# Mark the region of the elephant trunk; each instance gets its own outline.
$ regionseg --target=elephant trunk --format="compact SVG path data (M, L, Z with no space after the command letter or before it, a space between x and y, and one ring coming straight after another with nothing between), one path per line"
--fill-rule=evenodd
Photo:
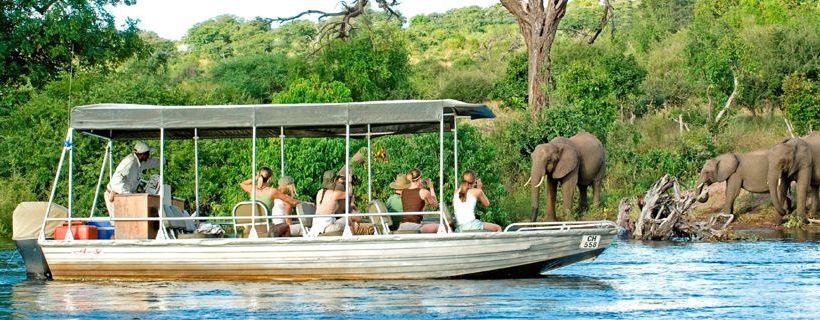
M531 183L531 220L532 222L536 222L538 215L539 200L538 193L539 187L536 185L537 181L536 182L534 178Z
M698 196L697 200L702 203L704 203L708 201L709 197L708 190L708 186L704 178L702 178L698 180L696 187L698 195Z
M783 207L784 200L781 196L785 197L785 194L781 195L782 182L782 177L781 172L776 168L772 166L769 170L767 177L767 182L773 206L778 213L782 216L788 213L785 211L788 210Z

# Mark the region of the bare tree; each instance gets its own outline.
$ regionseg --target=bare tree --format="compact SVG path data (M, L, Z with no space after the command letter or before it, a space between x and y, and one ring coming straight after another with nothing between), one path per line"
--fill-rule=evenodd
M307 15L318 15L318 20L322 21L327 18L340 17L338 20L329 21L320 27L319 34L320 39L332 36L342 39L347 38L352 27L352 19L365 13L370 0L353 0L349 2L345 1L340 1L342 10L335 12L330 12L318 10L307 10L290 17L283 17L271 19L272 22L285 22L295 20ZM399 13L395 11L394 7L398 5L398 0L372 0L375 4L392 18L402 19Z
M606 25L612 18L614 15L614 9L608 0L600 0L599 4L603 7L603 13L601 19L596 27L592 36L588 40L588 44L593 44Z
M501 4L515 17L525 41L528 54L528 104L533 118L537 116L543 107L549 105L549 98L548 93L551 75L549 54L560 22L565 13L568 0L500 0Z

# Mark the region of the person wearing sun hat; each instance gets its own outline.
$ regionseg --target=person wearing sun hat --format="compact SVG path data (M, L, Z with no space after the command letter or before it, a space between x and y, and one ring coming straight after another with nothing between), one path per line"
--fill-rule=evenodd
M117 194L137 193L137 188L143 171L153 168L159 167L160 161L154 157L150 157L151 148L144 142L138 140L135 144L131 153L120 162L113 173L106 189L104 196L109 215L114 216L114 206L113 202Z
M394 192L390 195L386 201L385 205L389 213L390 212L404 212L401 197L402 191L409 186L410 182L407 178L406 174L397 174L393 182L390 183L389 186ZM393 226L398 226L400 223L401 216L390 216L393 221Z

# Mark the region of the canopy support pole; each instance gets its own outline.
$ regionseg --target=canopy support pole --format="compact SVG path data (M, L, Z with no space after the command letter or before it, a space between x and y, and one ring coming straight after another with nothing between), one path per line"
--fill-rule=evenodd
M280 136L279 134L280 142L280 177L285 176L285 142L285 138L284 127L280 127Z
M73 131L73 128L68 128L66 135L63 141L63 146L59 160L53 184L50 192L49 199L48 203L41 226L39 236L39 240L45 240L45 228L46 224L56 193L57 187L64 162L66 154L72 143L73 143L71 139Z
M68 227L65 236L64 240L69 241L74 240L73 236L72 227L73 203L73 138L73 130L71 130L69 136L69 145L68 150L69 154L68 177Z
M193 141L194 145L195 179L195 209L194 216L199 216L200 205L199 186L199 151L198 140L199 142L198 129L195 127Z
M440 225L439 223L438 233L447 233L447 227L445 223L444 212L444 198L443 194L444 172L444 116L443 111L440 118L439 139L439 204Z
M371 157L371 126L369 123L367 126L367 136L366 134L367 142L367 171L368 179L367 177L368 195L368 203L372 202L372 180Z
M352 236L352 232L350 228L350 219L349 215L350 203L350 198L351 190L352 186L350 176L350 163L349 159L350 155L350 125L348 122L345 126L346 131L345 136L345 180L344 184L345 194L345 226L343 236Z
M453 142L454 152L454 186L456 189L459 188L460 181L460 177L458 167L458 138L457 121L457 117L458 116L454 115L453 124L453 128L454 138Z
M256 179L256 152L257 129L255 123L252 129L252 188L251 193L252 209L253 207L250 230L248 237L250 239L254 239L258 238L258 234L255 228L256 227L255 218L257 215L258 209L256 201L256 194L257 190Z
M103 176L105 172L106 163L108 158L108 153L110 152L111 144L110 140L106 143L106 147L102 158L102 162L98 179L92 204L91 212L89 217L93 217L97 206L98 198L101 185Z
M165 215L165 187L164 178L165 150L164 146L165 142L165 130L163 126L160 130L160 163L159 167L160 171L160 187L159 191L160 203L158 215L159 217L159 222L160 232L158 232L156 239L169 239L165 225L163 220Z

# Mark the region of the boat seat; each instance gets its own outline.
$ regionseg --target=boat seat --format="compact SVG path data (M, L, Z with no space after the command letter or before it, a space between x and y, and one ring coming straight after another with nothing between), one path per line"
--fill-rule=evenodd
M379 215L371 215L369 218L375 229L378 234L390 234L390 228L393 223L391 216ZM378 200L373 200L368 207L368 213L387 213L388 211L386 205L382 201Z
M258 218L254 219L235 219L233 224L235 235L239 235L237 233L238 227L244 227L245 229L243 235L246 236L250 233L250 228L254 228L256 231L259 237L267 236L270 229L270 220L262 218ZM236 204L233 209L233 216L250 216L254 215L254 203L251 201L244 201ZM256 216L263 216L267 217L269 214L269 210L263 202L256 201Z
M302 202L296 205L296 214L301 217L297 218L297 219L302 229L302 236L307 236L309 229L312 225L312 218L306 218L300 216L307 215L315 215L315 208L313 205L306 203Z

